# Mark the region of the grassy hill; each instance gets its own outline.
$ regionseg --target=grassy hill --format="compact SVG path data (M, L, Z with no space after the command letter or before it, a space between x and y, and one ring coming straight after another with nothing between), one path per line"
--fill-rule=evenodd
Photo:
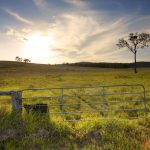
M115 114L119 116L115 119L115 116L107 118L103 117L101 118L99 113L96 117L91 117L91 121L69 122L62 121L61 117L57 117L50 114L48 115L32 114L34 113L27 114L23 109L23 114L17 116L11 113L11 102L9 97L0 97L1 100L0 105L0 149L37 149L41 150L58 149L99 149L106 150L110 149L117 150L141 150L150 148L150 117L135 119L117 119L121 114ZM86 86L96 86L118 84L143 84L148 92L147 93L147 108L149 113L150 109L149 104L150 92L150 68L139 68L139 73L134 75L132 68L121 69L105 68L82 67L78 66L56 65L30 64L2 61L4 62L0 62L0 91L11 90L19 90L29 88L65 87ZM22 103L34 103L42 101L41 99L33 100L28 99ZM117 108L126 107L130 107L129 103L128 104L116 105ZM85 108L83 106L71 108L75 111L76 109L81 110ZM128 113L125 112L122 114L126 116L136 114L132 112ZM90 105L89 109L101 108L98 106ZM76 101L72 99L68 99L68 103L75 103ZM62 107L54 108L50 107L51 110L60 110ZM133 100L140 97L127 97ZM133 107L142 105L134 103ZM88 99L80 99L80 101L84 102ZM80 114L80 118L88 116ZM119 101L126 97L119 97ZM33 93L27 94L25 95L32 96ZM116 98L112 97L110 100L114 100ZM55 102L47 100L44 102ZM124 88L119 90L125 90ZM40 91L38 94L42 94ZM91 100L97 100L96 98Z

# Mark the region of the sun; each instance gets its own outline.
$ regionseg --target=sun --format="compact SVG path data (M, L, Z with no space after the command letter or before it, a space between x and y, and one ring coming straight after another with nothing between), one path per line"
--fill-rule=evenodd
M26 38L28 39L25 39L25 44L23 50L25 58L26 57L32 59L39 59L43 57L43 58L49 54L50 52L50 45L52 44L52 40L50 36L40 35L42 34L37 33L32 35L31 35Z

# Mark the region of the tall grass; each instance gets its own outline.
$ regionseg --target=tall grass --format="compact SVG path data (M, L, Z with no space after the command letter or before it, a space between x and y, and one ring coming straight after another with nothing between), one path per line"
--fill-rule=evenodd
M150 118L144 119L139 119L135 121L129 120L121 120L113 119L109 120L105 119L101 120L93 119L92 121L80 122L74 122L70 123L62 121L61 119L51 118L47 116L40 115L34 114L25 114L22 116L18 116L11 114L6 113L1 115L0 124L0 149L23 149L21 150L30 149L73 149L99 149L106 150L110 149L117 150L131 150L133 149L140 150L144 149L146 141L147 141L150 134L146 130L150 125Z

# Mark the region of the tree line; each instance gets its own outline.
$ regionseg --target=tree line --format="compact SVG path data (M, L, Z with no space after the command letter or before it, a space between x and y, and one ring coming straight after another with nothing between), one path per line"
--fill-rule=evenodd
M134 67L134 63L109 63L105 62L107 63L103 62L96 63L90 62L79 62L75 63L65 63L62 65L73 66L86 67L90 67L105 68L130 68ZM150 67L150 62L137 62L137 66L140 67Z

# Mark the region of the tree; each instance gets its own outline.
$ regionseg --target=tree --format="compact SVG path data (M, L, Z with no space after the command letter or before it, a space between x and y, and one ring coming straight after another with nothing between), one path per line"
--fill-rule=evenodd
M28 59L24 59L24 62L27 63L31 62L32 61Z
M16 61L21 62L22 62L22 58L21 58L17 56L15 58Z
M128 48L128 50L130 50L134 55L134 72L137 73L137 66L136 62L137 64L136 60L137 52L139 49L143 49L149 46L150 40L150 34L148 33L139 33L135 32L137 33L130 33L128 37L130 38L128 39L126 39L122 38L118 40L118 44L115 44L120 48Z

